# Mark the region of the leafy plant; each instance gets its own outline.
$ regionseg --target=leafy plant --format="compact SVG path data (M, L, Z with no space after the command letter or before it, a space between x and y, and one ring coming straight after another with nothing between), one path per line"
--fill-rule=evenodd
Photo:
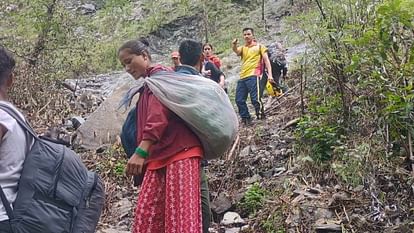
M281 211L277 211L268 216L268 218L264 220L261 224L261 226L266 233L284 233L287 231L281 226L282 218L284 216L280 216L283 214L279 212Z
M262 189L258 183L255 183L248 189L238 206L243 210L249 213L254 213L262 207L263 207L263 203L266 195L266 191Z
M300 121L296 132L296 136L302 144L302 149L307 150L305 159L307 159L315 162L318 164L326 162L332 158L334 146L340 145L340 138L342 129L341 126L341 122L335 119L335 112L338 111L338 98L334 97L332 98L328 98L324 100L326 104L319 104L313 100L310 104L310 109L312 114L305 115Z
M410 151L409 143L414 133L414 74L414 0L361 1L359 0L341 1L315 0L314 10L307 15L291 19L292 25L302 24L301 28L305 39L313 48L308 58L308 75L312 76L306 84L305 96L308 100L308 108L299 125L297 133L299 150L307 159L320 162L330 161L335 172L341 179L350 184L361 184L361 175L351 172L364 167L364 157L354 151L360 151L363 145L345 146L345 138L364 138L365 141L384 146L366 156L379 156L391 148L390 142L404 147L407 156ZM382 139L371 135L383 135ZM320 14L315 21L315 13ZM313 18L313 23L308 22Z

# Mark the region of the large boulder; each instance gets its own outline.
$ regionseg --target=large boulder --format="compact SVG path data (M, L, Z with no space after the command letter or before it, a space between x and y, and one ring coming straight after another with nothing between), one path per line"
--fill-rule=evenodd
M140 82L134 80L128 75L124 74L126 82L120 82L120 86L114 90L110 96L99 106L97 110L90 115L87 119L79 128L77 132L76 143L82 148L90 150L96 150L104 145L116 142L121 130L124 121L129 111L134 105L138 99L138 95L132 100L131 105L125 110L124 108L118 109L121 99L130 88L138 84Z

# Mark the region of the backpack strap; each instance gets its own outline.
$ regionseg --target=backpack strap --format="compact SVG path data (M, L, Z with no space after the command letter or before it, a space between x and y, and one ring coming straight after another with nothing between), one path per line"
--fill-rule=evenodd
M12 212L11 206L5 195L5 194L1 186L0 187L0 197L4 207L5 207L6 212L9 218L9 219L13 219L14 217L13 210Z
M260 60L264 59L263 58L263 56L261 50L261 44L259 44L259 50Z
M32 128L27 122L22 120L21 118L15 110L6 104L0 102L0 108L14 118L22 128L32 136L35 138L39 138L38 137ZM1 186L0 187L0 197L4 207L5 207L7 215L8 215L9 219L13 219L14 215L12 209L11 210L11 205L7 199L3 190Z
M23 129L36 139L38 139L38 137L34 130L33 129L27 122L22 119L21 118L15 110L9 106L5 104L0 102L0 109L4 110L7 113L14 118Z

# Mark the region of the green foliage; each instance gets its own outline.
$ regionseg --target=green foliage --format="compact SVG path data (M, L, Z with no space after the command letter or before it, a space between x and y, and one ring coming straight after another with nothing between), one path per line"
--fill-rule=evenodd
M249 213L254 213L262 207L263 207L263 203L266 195L266 191L262 189L258 183L254 183L248 190L241 201L238 206L243 210Z
M283 222L283 216L281 212L279 211L277 211L268 216L268 218L261 223L261 226L266 233L285 233L286 231L281 225Z
M123 162L117 162L115 166L115 174L119 176L123 176L125 173L125 163Z
M365 145L345 146L345 138L366 138L374 133L386 135L381 139L375 136L375 140L383 140L383 145L390 141L408 148L407 136L414 134L414 88L414 33L414 0L392 0L378 1L342 0L338 1L318 0L319 6L315 6L313 11L299 19L290 19L294 26L301 25L306 41L312 45L313 51L307 59L309 76L305 96L309 101L307 112L300 123L297 135L300 139L299 147L304 155L314 161L325 161L330 158L336 158L331 162L335 173L345 181L353 185L361 183L361 174L352 173L357 169L363 170L364 160L356 151L362 152ZM384 134L384 128L389 129L389 134ZM385 154L377 150L376 155ZM319 18L314 20L317 13ZM386 146L380 150L387 150Z
M125 158L125 154L122 148L115 146L111 146L111 147L107 149L104 153L100 155L100 160L95 163L95 167L94 169L100 173L103 174L121 179L126 177L125 171L127 162L127 159Z
M316 162L318 164L327 162L332 158L333 154L334 146L340 145L340 139L342 130L341 125L341 118L337 116L338 109L340 109L340 102L339 97L335 96L322 99L320 103L314 95L309 108L310 114L304 116L300 121L296 132L296 136L301 143L302 149L307 150L305 160Z
M362 184L363 180L363 173L365 166L365 162L368 158L370 149L370 145L366 143L360 143L357 147L353 149L349 148L345 145L339 146L335 148L335 152L342 155L332 164L332 168L335 173L345 182L355 187L356 186Z
M309 159L317 163L321 163L329 161L332 157L334 146L338 144L339 135L338 132L338 127L334 125L325 124L317 119L306 116L301 119L301 120L298 124L297 136L302 139L305 144L309 149L308 154L310 155L304 159Z

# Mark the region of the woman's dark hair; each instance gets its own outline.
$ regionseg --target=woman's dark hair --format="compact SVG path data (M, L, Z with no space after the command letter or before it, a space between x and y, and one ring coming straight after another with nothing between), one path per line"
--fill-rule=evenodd
M0 85L3 85L6 80L8 79L9 75L13 70L15 66L15 61L12 55L2 46L0 46Z
M149 52L149 43L147 39L142 37L140 38L135 40L131 40L126 42L119 48L118 53L119 54L122 50L127 49L129 49L131 53L138 55L142 55L145 54L151 61L151 56Z
M212 49L210 50L213 50L213 46L209 43L205 43L203 46L203 51L205 47L208 46Z

